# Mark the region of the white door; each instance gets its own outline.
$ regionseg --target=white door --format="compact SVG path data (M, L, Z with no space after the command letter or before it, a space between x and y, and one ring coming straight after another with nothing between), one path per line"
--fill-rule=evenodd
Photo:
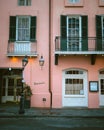
M72 70L67 70L63 72L63 79L62 88L63 92L62 90L62 96L63 94L62 99L63 107L88 107L88 91L87 76L87 72L82 70L70 69Z
M104 106L104 78L100 78L102 79L99 79L99 104L100 106Z

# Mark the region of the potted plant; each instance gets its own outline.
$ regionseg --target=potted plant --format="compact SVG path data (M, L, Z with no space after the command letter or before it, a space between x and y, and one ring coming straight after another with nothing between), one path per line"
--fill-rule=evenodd
M24 85L24 99L25 97L24 104L25 108L30 108L30 104L32 93L31 87L29 85L25 84Z

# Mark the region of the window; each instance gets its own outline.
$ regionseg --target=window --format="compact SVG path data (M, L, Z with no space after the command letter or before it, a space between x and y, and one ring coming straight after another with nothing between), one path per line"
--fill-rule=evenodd
M79 51L83 50L84 51L88 50L88 38L87 40L88 36L88 17L86 16L63 16L62 14L61 19L61 30L60 28L61 32L61 50L66 51Z
M36 16L31 17L29 16L16 16L18 17L14 16L10 16L10 22L9 37L9 41L13 42L16 41L34 41L32 42L36 41Z
M80 31L81 27L80 29L81 25L81 17L67 17L67 48L68 50L72 50L75 51L76 49L76 51L80 49L81 48L80 44L81 46L80 42L81 32L80 34L81 30Z
M71 3L76 3L80 2L80 0L67 0Z
M31 0L18 0L18 5L21 6L30 6L31 4Z
M16 27L17 35L16 40L19 41L29 41L30 39L30 17L25 17L27 16L23 17L17 17L17 29Z

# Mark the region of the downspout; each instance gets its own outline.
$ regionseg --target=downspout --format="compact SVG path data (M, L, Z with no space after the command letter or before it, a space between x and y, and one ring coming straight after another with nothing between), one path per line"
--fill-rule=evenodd
M52 14L51 9L52 11L51 4L51 0L49 0L49 85L50 99L50 108L52 108L52 96L51 83L51 12Z

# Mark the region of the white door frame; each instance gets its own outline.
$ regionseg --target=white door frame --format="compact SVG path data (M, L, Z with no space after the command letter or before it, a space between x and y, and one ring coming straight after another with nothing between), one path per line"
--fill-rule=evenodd
M100 88L101 84L100 86L100 80L103 79L104 79L104 74L99 74L99 106L104 106L104 95L101 95L101 86Z
M88 107L88 84L87 75L87 71L80 69L69 69L65 70L64 69L62 76L63 74L62 83L62 106L65 107ZM75 79L79 78L77 79L83 79L84 83L83 82L84 86L84 94L82 95L65 95L65 79L68 78L77 78ZM74 75L76 74L72 75L66 74L64 73L67 71L70 70L79 70L83 71L83 74L82 74Z

